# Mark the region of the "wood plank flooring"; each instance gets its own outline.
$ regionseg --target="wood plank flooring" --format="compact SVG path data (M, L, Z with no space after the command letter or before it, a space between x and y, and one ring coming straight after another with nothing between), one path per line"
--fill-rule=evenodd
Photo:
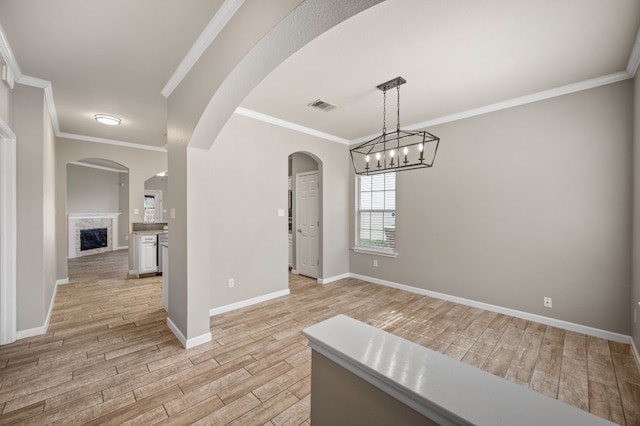
M301 329L341 313L370 324L620 424L640 425L640 375L629 346L474 308L351 279L322 286L303 276L290 276L291 295L210 318L213 341L185 351L166 326L166 314L162 308L161 276L136 279L127 275L128 255L125 250L70 260L70 284L59 286L48 333L0 347L0 424L86 424L149 425L153 424L250 425L302 425L310 423L310 351Z

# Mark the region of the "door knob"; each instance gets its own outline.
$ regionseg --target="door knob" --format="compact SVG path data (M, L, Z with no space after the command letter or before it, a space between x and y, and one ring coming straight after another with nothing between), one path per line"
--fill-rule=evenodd
M302 229L298 229L297 232L302 233Z

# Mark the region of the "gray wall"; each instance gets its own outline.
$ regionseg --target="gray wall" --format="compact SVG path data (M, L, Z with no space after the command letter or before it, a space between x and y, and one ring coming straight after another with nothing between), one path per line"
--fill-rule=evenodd
M119 212L120 184L120 173L88 167L71 164L67 164L67 213L115 213Z
M315 425L390 425L437 426L438 424L363 379L314 350L312 354L311 367L312 371L311 390L311 422Z
M17 262L16 266L17 280L17 331L23 331L44 326L52 300L56 281L55 246L56 235L55 224L55 168L54 137L50 119L45 103L43 89L17 85L14 90L13 110L14 118L14 129L17 139Z
M325 278L348 273L348 148L344 146L240 116L233 115L209 151L196 150L189 164L189 213L189 281L206 282L210 292L210 309L288 289L287 256L287 196L288 156L295 151L307 152L317 157L322 164L323 182L321 259L320 276ZM228 278L235 278L235 288L228 288ZM284 209L285 216L277 216L278 209ZM229 161L240 157L243 161Z
M400 172L397 181L397 259L354 253L350 253L350 270L354 273L625 334L630 334L629 285L631 278L632 81L618 83L434 127L429 130L442 138L434 169ZM352 173L350 218L354 215L355 180ZM553 308L542 308L543 296L553 297ZM372 267L373 258L379 259L379 268Z

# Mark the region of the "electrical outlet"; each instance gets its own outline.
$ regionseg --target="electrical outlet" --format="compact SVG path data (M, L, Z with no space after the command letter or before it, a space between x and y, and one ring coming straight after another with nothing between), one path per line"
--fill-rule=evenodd
M235 284L234 279L232 278L228 280L228 284L229 288L233 288Z
M378 267L378 261L377 259L373 259L373 267Z
M543 299L543 303L544 307L551 308L552 308L552 298L550 297L544 297Z

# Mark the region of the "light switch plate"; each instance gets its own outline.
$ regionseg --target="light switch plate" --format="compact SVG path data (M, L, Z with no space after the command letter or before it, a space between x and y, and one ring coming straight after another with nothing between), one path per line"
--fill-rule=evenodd
M284 217L285 213L284 209L278 209L278 211L277 212L279 217Z
M175 220L176 216L175 208L170 208L170 218Z
M135 208L137 209L134 209L134 215L138 215L139 213L139 209Z

